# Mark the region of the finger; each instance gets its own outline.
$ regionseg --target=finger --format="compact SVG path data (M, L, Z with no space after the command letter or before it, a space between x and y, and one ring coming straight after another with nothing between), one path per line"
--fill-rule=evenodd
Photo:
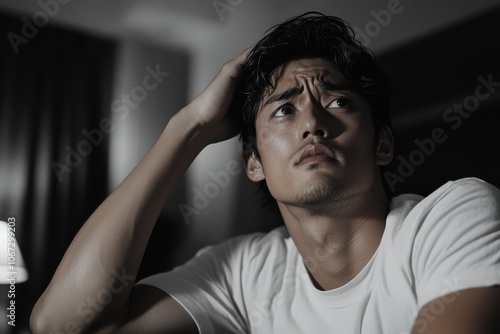
M244 65L245 62L249 53L252 51L255 45L255 44L247 48L234 59L235 62L240 65Z

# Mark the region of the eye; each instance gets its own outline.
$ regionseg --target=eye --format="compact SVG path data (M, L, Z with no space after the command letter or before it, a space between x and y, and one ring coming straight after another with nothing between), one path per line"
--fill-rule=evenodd
M281 106L277 109L275 111L273 114L273 117L283 117L290 114L294 113L295 112L294 107L288 104L286 104Z
M349 99L342 97L338 97L340 98L336 98L326 107L329 108L348 108L352 106L352 105Z

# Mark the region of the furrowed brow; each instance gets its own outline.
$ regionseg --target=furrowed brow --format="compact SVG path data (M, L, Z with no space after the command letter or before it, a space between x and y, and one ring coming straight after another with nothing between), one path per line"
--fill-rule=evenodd
M263 106L266 106L272 103L289 99L294 96L300 94L303 90L303 88L299 87L293 87L291 88L286 90L280 93L273 95L266 100Z
M354 93L360 92L359 91L359 89L353 84L346 82L333 83L324 81L319 81L317 85L318 85L321 89L329 91L350 91Z
M360 90L356 86L350 83L346 82L332 83L324 81L320 81L316 84L322 89L328 91L350 91L356 93ZM303 87L292 87L280 93L273 95L267 99L263 105L263 107L273 103L289 99L294 96L299 94L303 91Z

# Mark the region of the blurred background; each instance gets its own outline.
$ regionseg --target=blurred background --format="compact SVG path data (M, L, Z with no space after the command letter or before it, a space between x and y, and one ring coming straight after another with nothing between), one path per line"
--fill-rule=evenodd
M314 10L341 17L350 23L363 43L374 51L382 67L388 72L397 89L391 112L397 143L396 159L385 175L393 195L409 192L425 195L449 180L473 175L500 187L500 129L500 45L500 4L495 0L456 1L450 0L315 0L311 1L215 0L136 1L128 0L42 0L38 1L0 0L0 221L15 217L17 238L29 275L28 281L16 285L16 327L9 326L5 316L0 317L0 333L29 333L28 320L31 308L48 283L71 240L88 217L104 199L126 176L152 145L172 115L200 93L224 63L258 40L269 27L295 15ZM237 139L206 147L181 180L159 218L138 278L171 268L186 261L200 248L243 233L270 230L282 223L275 211L263 208L263 199L245 175ZM8 304L8 286L0 289L0 305Z

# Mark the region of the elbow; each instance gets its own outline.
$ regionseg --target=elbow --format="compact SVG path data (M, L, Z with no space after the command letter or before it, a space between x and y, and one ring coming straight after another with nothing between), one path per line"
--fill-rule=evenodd
M54 306L57 304L40 298L31 311L29 322L29 326L32 334L80 333L95 333L97 327L93 324L86 323L83 321L79 323L77 318L73 317L71 312L67 311L72 309L65 306L60 307ZM100 329L99 333L108 332ZM88 328L90 324L92 329Z
M55 316L56 311L46 305L39 299L32 310L29 321L29 325L30 329L33 334L41 334L60 333L61 327L58 321L60 317Z
M49 331L45 329L42 322L39 321L39 318L35 318L34 319L33 314L30 318L29 326L32 334L38 334L49 333Z
M41 303L39 299L32 310L30 317L29 322L30 329L33 334L37 334L50 333L50 330L48 324L48 320L47 318L43 316L43 307L40 305Z
M45 323L43 319L35 309L31 312L29 323L30 329L33 334L38 334L49 333L47 332Z

